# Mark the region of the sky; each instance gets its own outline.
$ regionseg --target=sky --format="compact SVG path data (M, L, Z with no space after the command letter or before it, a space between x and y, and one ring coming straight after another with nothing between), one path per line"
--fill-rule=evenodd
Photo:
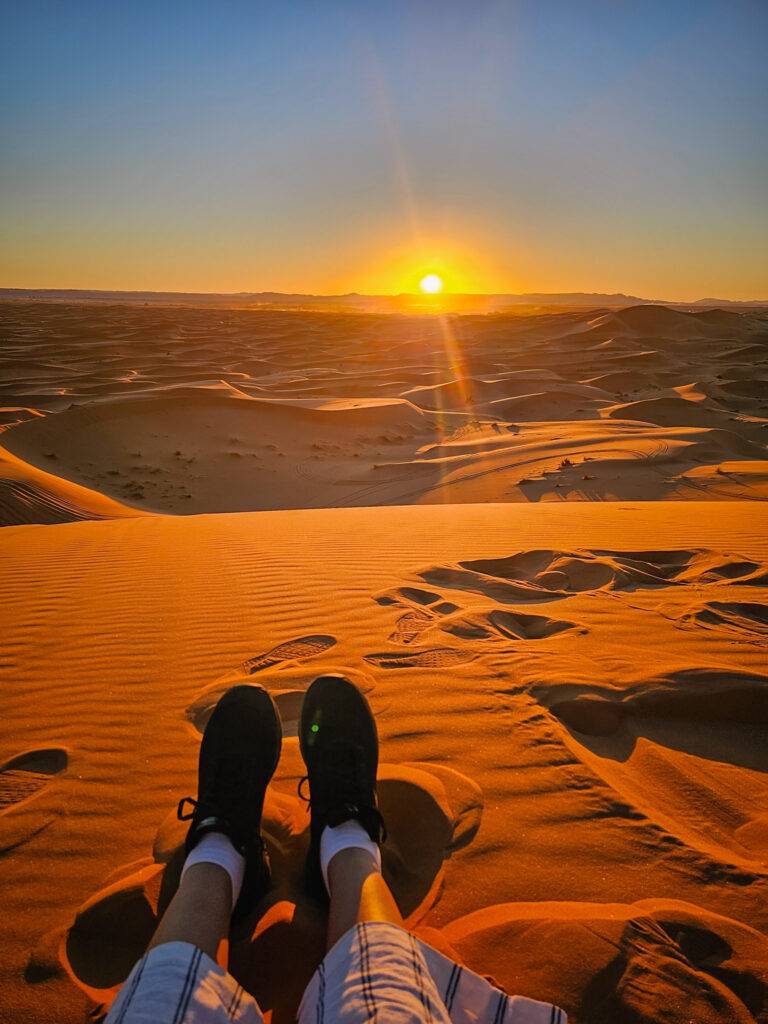
M596 291L689 301L697 298L768 299L768 4L763 0L505 0L322 0L209 0L96 0L0 0L0 286L229 292L268 290L325 294L412 292L423 273L440 273L448 290L474 293Z

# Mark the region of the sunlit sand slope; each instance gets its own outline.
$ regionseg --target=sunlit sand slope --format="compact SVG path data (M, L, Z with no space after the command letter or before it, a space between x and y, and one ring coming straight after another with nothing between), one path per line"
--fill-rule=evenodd
M141 508L133 507L110 497L97 489L86 487L25 462L21 459L0 447L0 525L19 525L27 523L54 524L85 520L114 519L152 514Z
M92 497L72 495L71 484L103 494L130 510L183 513L441 503L624 500L766 500L768 496L768 314L717 310L689 313L657 306L517 315L426 317L250 310L0 303L4 343L0 358L1 447L18 460L13 484L0 464L0 524L98 517ZM38 499L40 470L59 480L51 497ZM26 465L30 479L17 476Z
M322 918L298 890L308 819L295 787L302 772L295 733L302 693L320 671L345 671L366 691L380 723L382 805L391 827L384 868L410 921L434 942L516 992L559 1002L575 1022L764 1021L768 1002L768 672L768 521L762 506L752 503L675 503L480 505L303 511L10 527L0 533L4 633L0 837L6 951L0 969L3 1020L80 1021L87 1007L107 1004L148 936L176 881L182 833L172 814L179 797L194 792L198 738L218 694L238 680L259 683L275 694L287 739L264 819L278 887L263 918L251 921L233 944L233 968L280 1021L289 1021L299 990L321 952ZM290 977L282 987L269 980L266 965Z

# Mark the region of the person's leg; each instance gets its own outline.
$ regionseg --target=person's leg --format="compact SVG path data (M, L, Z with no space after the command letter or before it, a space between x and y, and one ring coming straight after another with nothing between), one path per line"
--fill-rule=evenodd
M149 945L148 950L165 943L180 941L192 944L220 963L224 959L222 945L228 934L233 904L233 890L232 881L227 871L217 864L201 862L192 866L184 875L174 896L166 910Z
M387 834L377 804L378 737L375 722L364 696L345 678L324 676L316 680L306 693L298 732L309 784L311 821L306 884L318 898L329 897L327 952L306 989L298 1014L299 1024L315 1024L319 1020L332 1020L338 1024L356 1024L377 1019L398 1024L451 1024L451 1007L459 1011L455 1017L477 1020L478 1024L504 1024L512 1018L535 1024L566 1024L557 1007L509 997L480 977L431 949L405 928L398 907L382 875L380 846Z
M355 924L365 921L387 921L402 926L402 918L391 892L374 860L366 850L350 846L337 852L330 861L327 868L330 898L327 943L328 950Z
M175 934L178 922L197 931L196 918L199 913L213 916L218 924L209 931L202 926L202 934L209 936L220 934L220 920L227 907L236 921L249 912L268 888L269 873L261 831L261 818L267 786L275 770L281 749L282 733L278 712L269 694L259 686L241 685L230 689L219 700L205 728L199 756L197 800L186 798L179 803L179 819L191 821L185 843L186 857L180 886L161 924L162 934ZM203 879L212 881L210 893L202 883ZM183 812L191 804L191 813ZM204 865L208 871L197 870Z
M272 699L261 687L244 685L231 688L219 701L207 724L200 749L197 799L185 798L178 807L179 819L191 821L185 842L186 857L179 885L157 928L145 955L134 967L111 1008L107 1020L128 1024L153 1024L182 1019L191 1003L204 1006L211 1024L232 1021L239 1007L239 1019L260 1022L263 1018L255 1002L224 969L224 956L218 968L210 962L225 951L223 945L232 920L248 913L267 890L269 871L260 829L265 792L279 758L282 734L278 713ZM192 812L183 813L189 803Z
M403 928L402 917L381 872L381 845L387 833L377 802L378 737L374 719L364 695L347 679L326 675L315 680L305 696L298 733L309 785L311 821L306 880L318 897L329 897L328 950L306 991L299 1012L300 1024L309 1024L321 1018L347 1024L378 1019L404 1024L451 1024L429 975L415 938Z
M179 817L192 819L185 844L187 857L177 892L167 908L148 949L173 941L189 942L215 959L228 930L233 909L245 913L266 888L267 873L260 827L265 792L280 753L281 731L278 714L269 695L259 686L237 686L224 693L206 726L200 750L197 800L184 799L179 806ZM191 815L183 815L183 808L188 801L194 807Z
M301 749L306 766L310 792L311 838L306 877L309 885L319 898L330 896L328 932L328 948L357 923L365 921L387 921L402 926L402 918L392 895L381 874L380 844L385 834L384 823L377 807L376 782L378 759L378 739L375 721L364 695L347 679L337 676L323 676L315 680L305 695L299 729Z

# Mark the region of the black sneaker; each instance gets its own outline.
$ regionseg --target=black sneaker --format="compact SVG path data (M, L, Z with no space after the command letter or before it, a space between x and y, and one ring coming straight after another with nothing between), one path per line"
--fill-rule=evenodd
M259 686L239 685L230 689L220 698L205 728L200 750L197 801L187 797L181 800L178 807L179 820L191 820L185 844L188 854L207 833L220 832L227 836L246 862L243 886L233 914L234 922L243 918L266 892L269 884L269 864L260 830L265 791L279 760L282 738L282 730L278 711L270 695ZM192 806L191 813L184 813L185 803Z
M376 781L378 761L378 740L376 724L366 699L353 683L341 676L321 676L314 681L305 694L299 728L300 749L307 768L307 775L298 788L301 796L303 783L308 781L311 818L310 843L305 876L306 887L317 897L327 898L319 860L320 838L325 826L335 827L349 820L357 820L375 843L380 844L386 837L385 826L376 802Z

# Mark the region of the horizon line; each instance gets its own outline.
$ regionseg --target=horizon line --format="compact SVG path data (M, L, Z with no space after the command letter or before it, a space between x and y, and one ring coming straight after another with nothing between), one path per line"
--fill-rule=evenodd
M368 293L353 291L342 293L288 292L272 290L225 292L186 290L182 291L157 289L115 288L0 286L0 296L10 293L37 293L91 295L210 297L232 299L271 296L276 298L330 300L359 299L377 300L418 299L431 305L439 305L441 299L516 299L535 298L539 299L572 297L616 299L625 299L632 303L667 305L693 305L705 303L726 303L734 305L768 305L768 299L733 299L722 296L704 296L693 300L648 298L624 292L576 291L534 292L454 292L446 291L433 295L416 292L378 293Z

